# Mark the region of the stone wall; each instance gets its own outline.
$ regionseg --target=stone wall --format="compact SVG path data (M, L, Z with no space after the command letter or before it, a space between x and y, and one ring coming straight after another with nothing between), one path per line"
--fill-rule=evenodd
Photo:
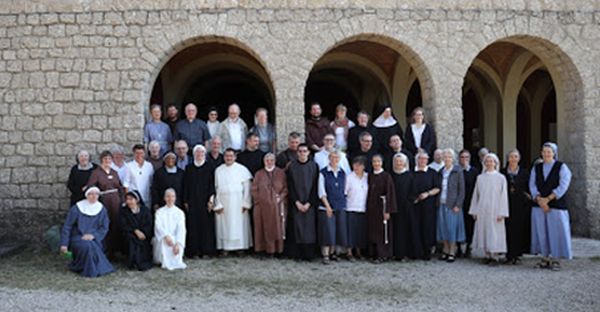
M37 1L12 1L0 10L0 236L17 229L30 241L38 241L43 228L62 220L68 207L66 180L76 152L83 147L95 154L116 144L128 147L140 141L151 89L162 66L179 51L198 42L217 40L241 47L255 56L264 67L272 80L276 103L276 121L280 143L291 130L303 131L303 91L311 68L322 55L340 43L360 39L383 43L402 53L417 72L421 85L424 102L438 131L438 140L443 147L462 148L462 119L461 102L463 79L472 61L483 48L499 40L514 42L536 53L547 64L555 84L562 117L559 141L564 157L576 174L571 193L575 233L600 238L600 169L593 165L600 162L600 13L597 1L534 2L525 1L489 2L477 6L476 1L456 1L451 5L436 5L434 1L395 2L350 1L353 5L330 1L244 2L231 1L179 2L172 6L170 1L116 1L65 1L50 5Z

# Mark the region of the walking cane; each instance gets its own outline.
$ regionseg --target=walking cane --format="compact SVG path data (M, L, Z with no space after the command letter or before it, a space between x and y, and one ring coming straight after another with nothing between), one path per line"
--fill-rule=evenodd
M388 235L388 223L386 219L385 218L386 209L387 205L386 204L386 196L380 196L381 199L383 203L383 210L382 208L383 214L383 220L384 228L385 242L386 246L389 242Z

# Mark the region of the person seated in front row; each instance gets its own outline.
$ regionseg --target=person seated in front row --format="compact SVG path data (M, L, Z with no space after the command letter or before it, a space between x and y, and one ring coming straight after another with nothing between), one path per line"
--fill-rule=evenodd
M138 191L129 191L125 196L125 203L121 208L119 214L120 226L123 231L123 236L126 238L128 247L128 255L127 266L131 269L136 268L141 271L149 270L152 266L152 247L150 242L153 234L153 225L152 214L149 208L144 205Z
M176 195L174 189L170 188L165 191L164 199L166 204L157 210L155 216L155 221L154 238L152 239L154 263L161 264L161 267L168 270L180 269L184 269L188 266L183 262L183 257L186 240L185 216L183 211L175 205Z
M78 202L70 208L69 212L61 233L61 245L60 249L61 253L66 254L71 250L73 258L68 267L72 271L80 274L85 277L98 277L115 271L105 254L103 248L103 241L107 234L109 227L109 221L107 209L98 200L101 191L94 186L87 189L84 194L86 198Z

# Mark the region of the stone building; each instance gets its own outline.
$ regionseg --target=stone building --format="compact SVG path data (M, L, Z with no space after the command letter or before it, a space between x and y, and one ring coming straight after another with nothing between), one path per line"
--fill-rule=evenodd
M352 117L359 109L371 110L390 102L404 127L411 108L422 105L430 122L436 127L440 146L458 149L485 146L501 155L516 147L521 150L527 163L537 156L541 142L549 139L558 141L560 158L568 163L575 176L569 193L574 234L600 238L600 129L600 3L596 0L478 1L392 0L370 1L363 0L177 1L75 1L4 1L0 7L0 237L17 229L31 241L37 241L47 225L60 223L68 207L67 175L79 149L86 148L95 154L116 144L127 147L142 140L142 130L151 103L180 105L192 101L199 105L201 113L214 104L222 111L228 102L240 102L246 121L256 107L267 107L282 144L290 131L303 131L306 102L319 100L329 115L337 103L345 102Z

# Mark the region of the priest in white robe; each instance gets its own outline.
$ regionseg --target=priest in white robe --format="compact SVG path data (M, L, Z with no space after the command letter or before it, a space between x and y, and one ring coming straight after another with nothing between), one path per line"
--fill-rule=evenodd
M485 156L484 161L485 170L477 179L474 190L469 213L474 217L475 221L473 241L473 248L483 250L485 253L484 263L489 264L494 263L498 260L497 255L501 253L506 253L507 249L506 241L505 218L509 218L509 209L507 185L506 178L498 171L499 165L499 159L495 154L491 153Z
M216 214L215 218L216 228L217 249L222 250L225 255L229 251L248 249L253 246L249 212L251 206L251 182L252 176L249 170L244 166L235 162L236 158L234 149L227 149L224 154L224 159L225 163L218 167L215 172L215 189L216 193L214 210Z
M165 191L165 206L157 210L155 216L155 233L152 241L154 262L161 265L161 267L168 270L183 269L187 267L183 261L183 257L186 240L185 216L183 211L175 205L176 199L176 195L174 189L170 188Z

